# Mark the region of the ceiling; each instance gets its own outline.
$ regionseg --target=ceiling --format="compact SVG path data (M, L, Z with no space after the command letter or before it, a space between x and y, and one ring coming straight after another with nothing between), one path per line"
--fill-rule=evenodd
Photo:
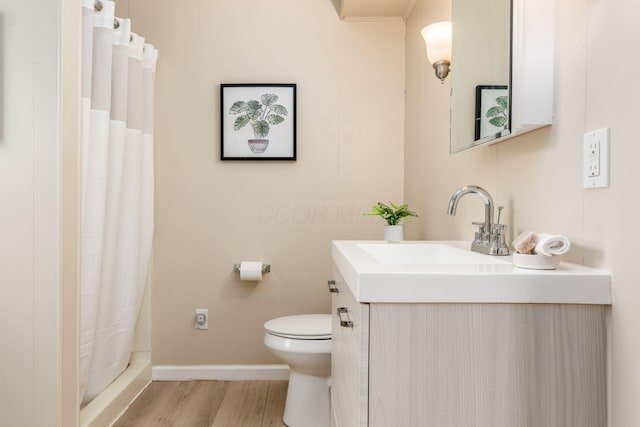
M406 18L415 4L415 0L332 0L333 3L341 18L358 17L399 17Z

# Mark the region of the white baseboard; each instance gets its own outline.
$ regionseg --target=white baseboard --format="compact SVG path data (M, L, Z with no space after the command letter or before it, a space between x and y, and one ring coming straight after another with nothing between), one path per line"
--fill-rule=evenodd
M288 365L282 364L271 364L269 365L160 365L152 367L152 380L157 381L177 381L200 380L245 381L254 380L289 380L289 369Z

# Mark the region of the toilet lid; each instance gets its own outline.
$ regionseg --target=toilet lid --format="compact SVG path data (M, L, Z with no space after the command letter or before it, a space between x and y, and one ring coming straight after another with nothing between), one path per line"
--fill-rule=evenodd
M264 328L268 333L286 338L301 339L331 339L331 315L327 314L310 314L308 315L298 315L282 317L270 320L264 324Z

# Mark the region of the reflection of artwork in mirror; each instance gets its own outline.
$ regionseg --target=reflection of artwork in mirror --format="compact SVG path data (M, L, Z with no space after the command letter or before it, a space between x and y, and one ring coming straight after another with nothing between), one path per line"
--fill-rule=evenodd
M508 86L504 85L480 85L476 87L475 141L483 140L488 137L494 138L509 135L509 95Z

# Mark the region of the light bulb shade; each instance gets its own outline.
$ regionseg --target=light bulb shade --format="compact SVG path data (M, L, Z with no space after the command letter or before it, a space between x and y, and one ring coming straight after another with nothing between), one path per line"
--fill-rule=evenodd
M452 30L452 21L442 21L427 26L422 29L421 33L425 41L428 59L431 64L434 64L440 61L444 61L451 62Z

